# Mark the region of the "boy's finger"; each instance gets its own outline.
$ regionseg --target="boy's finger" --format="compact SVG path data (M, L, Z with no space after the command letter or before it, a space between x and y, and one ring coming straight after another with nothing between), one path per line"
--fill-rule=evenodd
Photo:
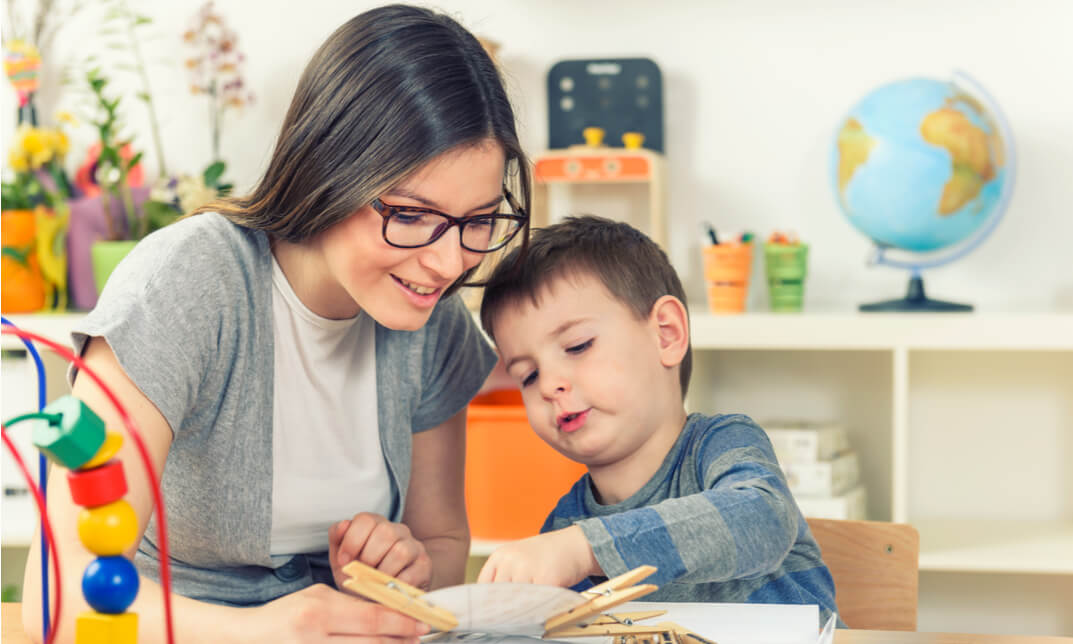
M495 564L489 558L482 567L477 579L477 583L491 583L494 581L495 571Z

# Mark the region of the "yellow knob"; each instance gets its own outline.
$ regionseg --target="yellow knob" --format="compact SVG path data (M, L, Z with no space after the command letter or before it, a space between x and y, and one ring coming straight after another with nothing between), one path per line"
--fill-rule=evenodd
M624 146L628 149L640 149L642 146L645 138L642 132L627 132L622 135L622 139Z
M582 133L587 145L591 147L598 147L602 145L603 140L605 133L605 129L598 127L585 127Z

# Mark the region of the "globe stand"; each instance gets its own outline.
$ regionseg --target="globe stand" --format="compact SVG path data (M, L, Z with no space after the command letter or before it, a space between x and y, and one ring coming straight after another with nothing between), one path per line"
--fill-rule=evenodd
M972 305L930 299L926 296L922 277L918 275L912 275L909 281L907 295L903 298L859 305L859 311L864 312L968 312L974 310Z

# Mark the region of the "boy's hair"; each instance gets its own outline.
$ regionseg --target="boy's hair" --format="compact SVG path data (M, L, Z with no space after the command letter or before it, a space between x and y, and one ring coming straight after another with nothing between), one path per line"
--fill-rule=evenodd
M656 301L665 294L678 298L686 307L687 301L680 280L664 251L647 236L628 224L594 216L573 216L555 224L533 231L526 255L519 261L517 256L522 249L515 249L497 265L485 284L481 308L481 325L494 342L493 324L498 314L507 306L527 296L536 306L541 290L557 278L591 275L599 280L615 298L623 303L640 319L647 319ZM680 365L680 381L683 399L686 394L691 374L692 352L690 344Z

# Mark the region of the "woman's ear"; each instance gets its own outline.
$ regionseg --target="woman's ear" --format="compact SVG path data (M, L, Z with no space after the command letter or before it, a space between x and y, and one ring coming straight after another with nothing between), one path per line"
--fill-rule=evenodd
M650 322L656 331L662 366L673 367L679 365L684 358L689 347L689 323L686 308L679 299L671 295L666 295L659 298L653 306L650 316Z

